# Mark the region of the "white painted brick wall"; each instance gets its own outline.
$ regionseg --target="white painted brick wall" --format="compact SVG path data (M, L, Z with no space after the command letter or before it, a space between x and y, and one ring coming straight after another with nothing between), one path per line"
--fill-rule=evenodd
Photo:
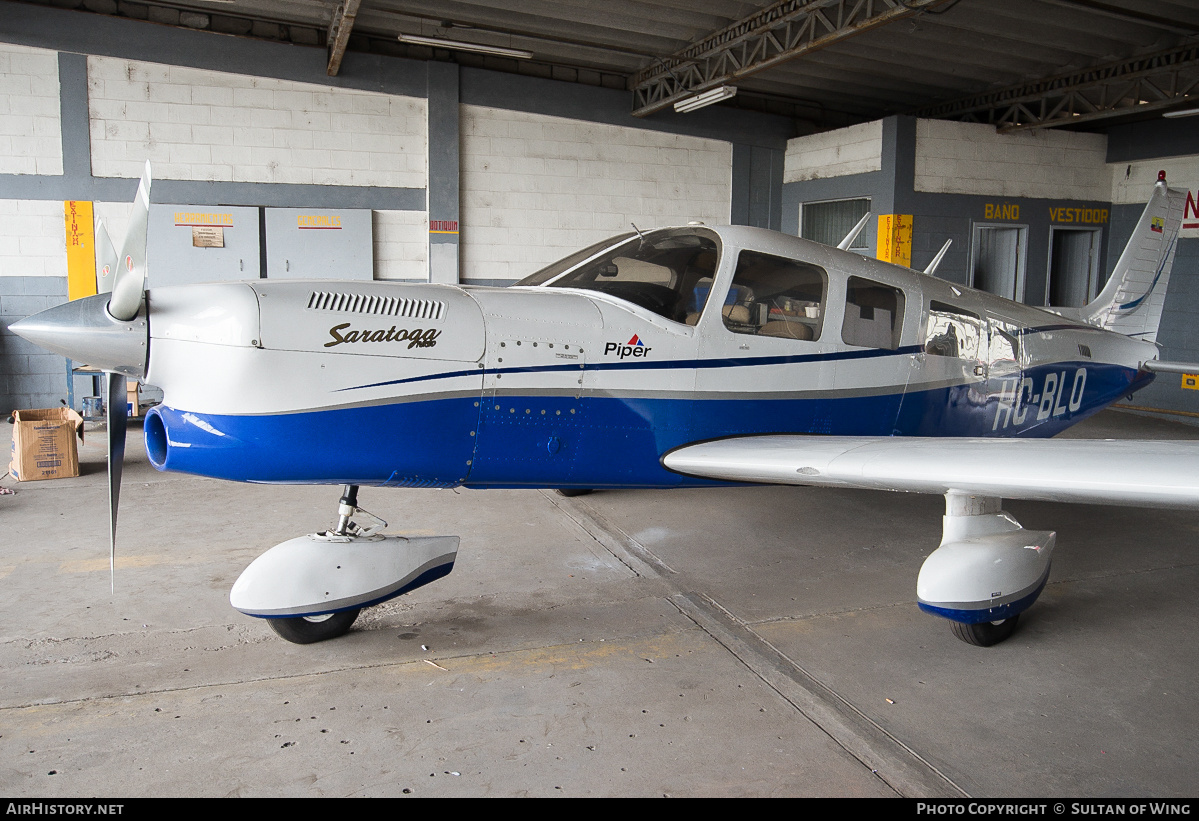
M427 117L423 99L111 58L88 57L93 172L98 176L137 178L146 159L152 161L155 177L166 179L425 188L426 182Z
M1107 200L1111 190L1111 179L1105 163L1106 136L1048 129L999 134L990 125L923 119L917 122L915 185L916 191L997 196L1092 200Z
M788 141L784 170L784 183L790 183L881 170L882 124L880 120L823 133L805 136Z
M427 224L425 211L377 211L373 211L375 278L382 280L410 280L427 281Z
M61 175L63 171L57 53L50 51L0 43L0 173Z
M0 276L50 276L65 277L67 273L63 201L10 200L0 200Z
M700 220L708 224L728 224L731 204L731 143L475 106L462 106L461 276L465 279L515 280L580 248L630 228L630 221L645 229Z
M1199 155L1132 162L1113 163L1107 167L1111 182L1110 197L1113 205L1130 204L1143 204L1147 202L1160 170L1166 171L1167 180L1171 188L1196 192L1199 188Z

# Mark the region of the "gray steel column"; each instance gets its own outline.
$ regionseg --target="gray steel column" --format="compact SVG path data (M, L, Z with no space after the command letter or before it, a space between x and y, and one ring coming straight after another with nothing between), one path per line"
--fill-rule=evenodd
M427 157L428 278L430 282L455 284L459 282L460 156L459 95L459 66L449 63L429 62L427 85L428 142Z
M782 185L785 150L741 143L734 143L732 149L731 205L730 222L735 225L745 225L780 230L782 215Z

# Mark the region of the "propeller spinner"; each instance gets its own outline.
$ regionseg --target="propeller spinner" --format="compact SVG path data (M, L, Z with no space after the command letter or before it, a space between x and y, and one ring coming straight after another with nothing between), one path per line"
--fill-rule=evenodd
M10 325L10 330L40 347L107 371L108 478L110 523L110 576L115 591L115 542L127 423L126 378L144 378L148 360L149 335L148 312L145 307L146 246L151 177L150 166L147 161L137 192L129 224L119 258L101 223L97 239L99 263L113 273L112 292L70 301Z

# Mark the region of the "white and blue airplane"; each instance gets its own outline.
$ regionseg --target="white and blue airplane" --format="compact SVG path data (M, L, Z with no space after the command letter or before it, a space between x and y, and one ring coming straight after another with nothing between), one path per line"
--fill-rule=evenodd
M1199 365L1160 362L1156 335L1179 232L1183 195L1167 188L1163 173L1103 293L1083 309L1038 309L947 282L924 273L848 252L851 235L836 248L758 228L700 225L632 232L592 245L506 288L381 282L255 280L144 289L150 178L147 165L122 252L101 253L116 278L112 292L64 304L14 324L12 330L43 347L109 371L109 396L122 396L126 376L161 387L165 400L147 413L144 440L155 468L246 482L344 485L336 528L278 544L249 565L230 592L235 609L267 620L284 639L306 644L347 632L361 610L439 578L452 569L459 538L384 536L382 521L357 508L358 486L410 488L671 488L736 483L777 483L935 493L947 498L942 541L921 568L916 590L920 608L949 619L958 638L983 647L1006 639L1047 582L1055 533L1026 530L1000 506L1004 498L1176 507L1199 507L1199 445L1187 442L1051 440L1052 436L1149 383L1157 371L1195 372ZM110 502L113 551L125 427L124 406L110 401Z

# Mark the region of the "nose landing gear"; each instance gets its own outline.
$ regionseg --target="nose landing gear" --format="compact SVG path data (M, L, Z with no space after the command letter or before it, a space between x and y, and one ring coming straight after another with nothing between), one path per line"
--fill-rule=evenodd
M294 643L307 644L341 636L349 630L363 608L388 600L448 575L455 561L460 538L451 536L409 538L378 533L388 523L357 506L357 486L345 485L340 501L338 522L334 530L301 536L276 545L249 565L231 589L230 602L235 609L252 616L265 618L279 636ZM354 519L370 520L365 526Z

